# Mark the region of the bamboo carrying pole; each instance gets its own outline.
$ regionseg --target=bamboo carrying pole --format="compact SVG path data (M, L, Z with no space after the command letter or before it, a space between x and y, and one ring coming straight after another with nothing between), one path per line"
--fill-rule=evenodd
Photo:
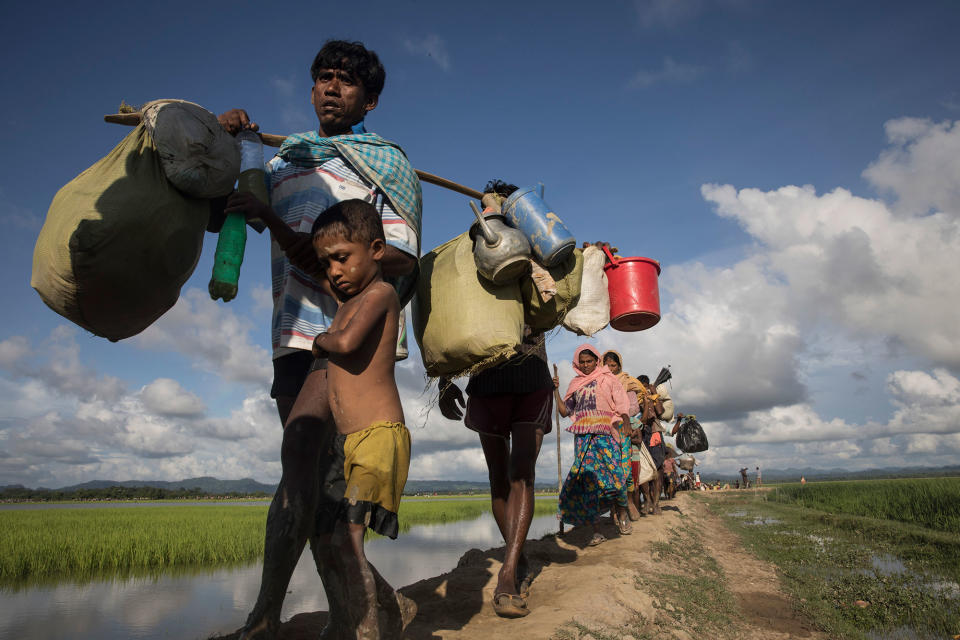
M561 427L560 422L559 403L555 407L556 438L558 485L558 500L562 489L562 467L561 454L560 435ZM559 534L564 535L564 524L562 519L559 520ZM554 376L558 378L558 372L557 365L553 363Z
M483 193L439 176L420 170L415 170L421 181L445 188L479 200L483 198ZM121 113L104 115L104 121L110 123L135 126L141 122L141 115L139 112ZM282 135L262 133L258 132L264 144L273 147L280 147L287 136Z

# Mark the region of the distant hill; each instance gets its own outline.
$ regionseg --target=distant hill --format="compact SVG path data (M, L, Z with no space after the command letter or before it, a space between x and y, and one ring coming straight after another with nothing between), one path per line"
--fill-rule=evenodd
M112 481L106 480L96 480L60 488L59 491L67 492L85 489L102 489L114 487L152 487L169 490L184 489L188 490L198 489L205 494L222 495L232 493L248 494L261 493L272 494L276 491L277 485L264 484L250 478L235 480L222 480L212 477L200 477L173 481L145 480Z

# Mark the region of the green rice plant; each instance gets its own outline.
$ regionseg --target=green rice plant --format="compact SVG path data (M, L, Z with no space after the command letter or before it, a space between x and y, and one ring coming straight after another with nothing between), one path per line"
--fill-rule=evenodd
M50 509L0 512L0 525L5 533L0 539L0 584L8 585L54 577L69 577L80 580L106 576L151 575L176 566L204 566L236 564L252 560L262 554L266 507L210 506L88 509Z
M0 587L16 587L65 579L84 581L98 578L155 575L185 568L230 566L252 562L262 556L265 524L268 506L187 504L182 506L17 510L0 511ZM492 509L488 500L402 501L398 514L402 533L417 525L440 524L479 517ZM556 499L535 501L535 516L556 513Z
M831 513L843 513L904 522L940 531L960 532L960 478L925 478L921 479L903 479L827 482L781 485L767 493L767 499L776 502L791 503Z

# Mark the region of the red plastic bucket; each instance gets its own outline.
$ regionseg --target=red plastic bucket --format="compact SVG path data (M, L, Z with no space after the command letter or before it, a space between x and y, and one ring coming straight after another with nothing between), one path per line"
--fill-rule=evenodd
M644 257L615 258L605 246L604 249L611 261L603 267L607 277L610 302L610 324L614 329L627 332L639 331L651 328L660 321L660 310L658 280L660 266L657 261Z

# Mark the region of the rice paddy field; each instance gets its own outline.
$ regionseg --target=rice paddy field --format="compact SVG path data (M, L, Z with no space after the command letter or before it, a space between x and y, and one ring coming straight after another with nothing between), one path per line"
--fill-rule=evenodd
M803 485L798 483L776 486L767 496L768 500L799 505L828 512L872 517L908 523L940 531L960 532L960 478L924 478L859 481L820 482Z
M723 516L726 523L757 556L777 566L783 588L792 595L795 608L832 638L903 639L951 638L960 634L960 478L869 480L782 485L762 491L727 491L704 497L712 510Z
M0 510L0 588L16 588L27 585L68 580L78 581L138 575L152 575L199 567L216 567L248 563L262 556L264 529L268 506L266 502L261 506L191 504L169 506L15 510ZM463 499L426 500L404 498L399 513L401 533L413 526L474 519L491 510L489 500ZM556 513L556 499L537 499L534 516Z

